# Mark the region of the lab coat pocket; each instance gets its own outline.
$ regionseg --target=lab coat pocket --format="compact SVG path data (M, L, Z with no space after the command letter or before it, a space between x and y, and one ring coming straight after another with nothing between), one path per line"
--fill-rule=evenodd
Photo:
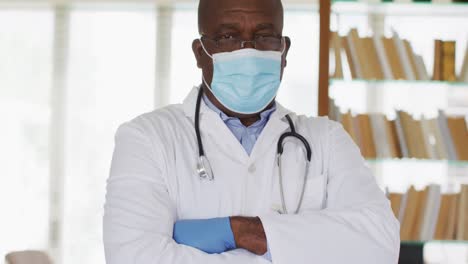
M326 174L309 174L306 182L305 191L301 208L301 211L308 210L319 210L323 209L325 203L326 195Z

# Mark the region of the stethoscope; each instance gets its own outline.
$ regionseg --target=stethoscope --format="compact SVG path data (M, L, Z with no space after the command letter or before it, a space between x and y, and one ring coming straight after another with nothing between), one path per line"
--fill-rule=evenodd
M282 172L281 159L284 148L284 140L289 137L295 138L301 141L305 148L306 152L306 168L303 180L302 189L297 207L293 214L298 214L301 207L304 196L306 184L312 153L309 143L303 136L296 132L295 127L290 116L286 115L285 117L289 123L290 131L282 134L277 143L277 165L279 169L279 181L282 211L279 213L288 214L288 211L286 207ZM200 86L196 103L195 116L195 131L197 139L199 154L197 165L197 172L200 179L203 180L214 181L214 175L209 160L206 158L201 137L199 123L200 110L203 93L203 88Z

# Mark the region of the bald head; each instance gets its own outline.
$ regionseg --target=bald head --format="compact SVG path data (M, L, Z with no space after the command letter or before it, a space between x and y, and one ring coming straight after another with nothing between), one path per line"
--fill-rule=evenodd
M268 22L273 22L275 28L280 31L279 34L281 34L283 27L283 8L281 0L200 0L198 10L198 26L200 34L206 34L214 24L218 24L230 17L240 16L244 21L235 21L238 22L251 23L255 21L248 21L250 17L262 18L265 20L271 20Z
M253 41L265 37L274 37L284 39L284 51L282 55L281 71L281 75L287 64L286 58L291 45L291 41L287 36L283 36L283 8L281 0L200 0L198 12L199 18L198 23L200 35L204 38L197 38L192 43L192 47L198 66L202 71L204 82L211 83L214 71L213 60L210 54L233 51L231 50L225 50L221 47L217 46L218 41L225 39L243 40L248 42L243 47L239 46L238 48L255 48ZM234 116L240 118L257 118L258 114L247 115L232 112L221 104L211 92L208 88L204 90L207 96L212 103L223 112L230 116Z

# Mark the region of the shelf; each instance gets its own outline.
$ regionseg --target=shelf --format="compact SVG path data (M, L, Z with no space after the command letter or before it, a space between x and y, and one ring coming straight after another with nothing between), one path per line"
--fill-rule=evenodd
M425 115L425 117L432 118L438 115L438 109L445 110L448 115L468 115L468 83L456 82L430 81L385 80L352 80L330 79L329 97L334 99L336 105L340 108L342 112L346 112L348 109L356 113L385 113L390 119L395 117L395 110L404 110L416 116Z
M405 192L410 186L414 186L416 189L420 190L431 184L435 184L440 185L444 193L458 192L459 188L461 184L468 184L468 161L439 160L407 158L399 159L392 159L367 159L366 164L371 170L379 186L384 190L388 189L391 192L401 193Z
M366 159L366 161L370 164L392 163L399 163L403 164L404 163L405 165L409 163L416 164L447 164L448 166L459 167L466 167L467 170L468 168L468 161L450 160L443 160L427 159L405 158L400 159L396 158L379 158L375 159Z
M452 87L463 87L468 89L468 82L459 82L439 81L435 81L429 80L425 81L419 80L374 80L356 79L350 80L340 79L336 79L330 78L330 85L341 84L347 84L352 83L368 85L376 86L377 85L400 85L423 86L430 86L435 87L439 86Z
M431 2L396 3L388 2L382 2L370 3L351 1L337 1L335 0L332 6L332 14L350 14L355 15L378 14L394 16L425 16L423 17L433 16L467 17L468 9L468 4L464 3L435 4Z
M430 240L428 241L401 241L401 244L404 245L415 245L417 246L429 244L435 244L454 245L467 245L468 247L468 241L466 240Z

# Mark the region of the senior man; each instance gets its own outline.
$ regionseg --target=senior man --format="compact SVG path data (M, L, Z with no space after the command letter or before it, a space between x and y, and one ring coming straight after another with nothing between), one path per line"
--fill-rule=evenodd
M283 35L283 8L280 0L201 0L199 6L199 38L193 41L192 46L198 68L202 69L202 84L193 89L182 104L169 106L141 116L122 125L117 131L115 149L107 190L104 221L104 241L107 264L202 263L276 263L280 264L301 263L366 263L397 263L399 248L399 225L392 213L388 200L376 184L357 147L340 124L323 117L307 117L295 114L281 106L275 99L282 79L291 40ZM304 23L294 26L307 27Z

